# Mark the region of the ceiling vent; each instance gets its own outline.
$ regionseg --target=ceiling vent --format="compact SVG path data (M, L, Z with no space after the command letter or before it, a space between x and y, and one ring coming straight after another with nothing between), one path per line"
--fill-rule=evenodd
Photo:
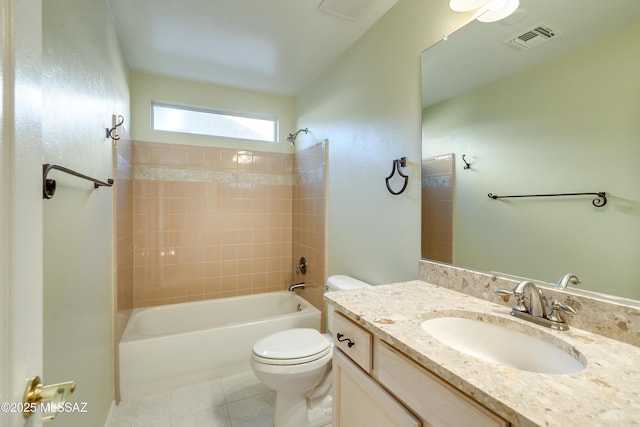
M349 20L356 20L362 16L373 0L322 0L319 6L319 9L327 13Z
M521 50L529 49L540 45L554 38L558 37L561 33L544 24L540 24L528 30L527 30L520 34L505 41L505 43Z

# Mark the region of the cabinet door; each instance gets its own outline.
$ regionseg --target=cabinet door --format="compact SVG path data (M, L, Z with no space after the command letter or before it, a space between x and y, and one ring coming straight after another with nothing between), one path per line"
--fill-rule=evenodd
M376 373L378 381L382 384L414 411L414 412L424 423L434 427L467 426L480 427L507 427L509 423L452 387L382 341L376 341L375 349Z
M339 350L335 348L333 360L333 427L421 427L421 422L401 404L349 359Z

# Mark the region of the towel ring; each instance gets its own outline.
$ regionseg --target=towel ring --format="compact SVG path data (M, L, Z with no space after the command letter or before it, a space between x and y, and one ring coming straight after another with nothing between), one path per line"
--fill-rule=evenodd
M391 174L385 178L387 188L390 193L394 195L398 195L403 193L407 187L408 181L409 176L403 173L400 169L400 167L406 167L406 157L401 157L403 158L393 160L393 165ZM397 192L392 189L389 183L390 179L395 175L396 171L404 179L404 183L401 189Z

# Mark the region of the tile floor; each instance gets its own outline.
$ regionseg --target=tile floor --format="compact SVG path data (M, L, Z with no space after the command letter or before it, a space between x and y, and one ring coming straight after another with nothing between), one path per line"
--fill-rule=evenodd
M272 427L273 411L275 400L275 393L262 385L252 372L249 372L191 385L138 399L123 401L115 409L109 427Z

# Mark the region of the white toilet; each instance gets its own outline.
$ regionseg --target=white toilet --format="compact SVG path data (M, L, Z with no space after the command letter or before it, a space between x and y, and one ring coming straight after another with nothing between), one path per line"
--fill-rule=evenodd
M298 328L281 331L262 338L254 343L251 360L251 365L254 372L264 385L276 392L276 400L274 418L274 427L319 427L331 424L331 380L332 338L330 334L321 334L316 329ZM328 291L336 291L367 287L372 285L344 275L335 275L328 278L326 287ZM332 330L331 316L333 309L327 307L328 331Z

